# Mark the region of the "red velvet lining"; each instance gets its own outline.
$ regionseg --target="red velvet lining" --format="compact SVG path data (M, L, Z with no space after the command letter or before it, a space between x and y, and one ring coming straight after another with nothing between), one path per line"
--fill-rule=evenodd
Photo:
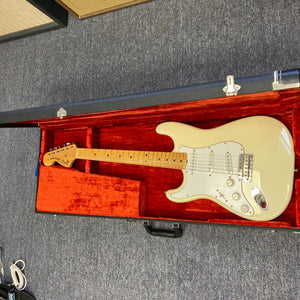
M94 215L119 216L120 212L120 208L122 208L122 213L127 217L136 217L139 213L139 201L142 190L143 184L137 181L99 175L88 174L70 169L63 169L59 167L46 167L41 165L39 170L40 176L38 194L38 201L36 207L38 211L44 211L56 213L64 213Z
M183 179L181 171L139 166L77 160L71 169L66 169L60 166L48 167L41 166L40 170L37 200L37 211L44 212L143 218L170 219L214 223L238 224L260 226L289 227L300 227L300 183L299 174L295 175L297 180L291 202L285 212L275 220L266 222L247 221L229 212L215 203L206 199L180 204L172 202L165 197L164 191L178 187ZM38 120L42 131L41 156L51 147L59 146L68 142L75 142L78 147L141 150L172 151L174 145L169 137L158 135L154 130L159 123L169 120L182 122L202 128L212 128L242 117L254 115L267 115L272 116L283 122L290 130L294 138L296 157L296 167L299 167L300 141L300 96L298 88L289 90L196 101L151 107L67 117L62 120L55 119L49 120Z

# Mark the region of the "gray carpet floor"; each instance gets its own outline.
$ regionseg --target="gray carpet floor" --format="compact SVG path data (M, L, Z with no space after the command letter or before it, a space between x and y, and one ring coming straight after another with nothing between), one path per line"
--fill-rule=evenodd
M153 237L146 233L141 222L128 222L124 220L60 215L35 214L36 179L35 174L39 151L40 133L38 128L0 129L0 164L1 168L0 185L0 246L4 248L5 279L10 282L9 265L11 261L21 258L26 261L27 291L31 292L39 299L259 299L300 299L299 250L299 234L289 231L272 231L261 228L214 226L185 224L184 236L179 239L172 239ZM78 20L69 15L69 27L10 42L0 45L0 111L34 107L157 90L222 80L229 74L241 77L270 73L274 71L300 67L299 1L253 1L155 0L150 2L85 20Z

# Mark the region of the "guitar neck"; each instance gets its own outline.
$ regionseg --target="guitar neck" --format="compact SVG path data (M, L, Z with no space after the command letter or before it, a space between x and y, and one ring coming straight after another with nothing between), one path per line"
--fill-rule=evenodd
M174 152L162 152L144 151L122 150L98 149L81 148L77 148L76 158L80 159L98 161L119 163L128 164L157 167L175 169L185 169L187 161L187 157L186 153Z

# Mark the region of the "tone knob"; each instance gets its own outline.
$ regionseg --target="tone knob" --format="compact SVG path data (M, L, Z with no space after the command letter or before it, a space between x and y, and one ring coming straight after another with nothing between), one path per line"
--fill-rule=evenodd
M240 199L241 196L240 195L238 192L236 192L232 194L232 199L236 201Z
M235 182L233 179L229 178L230 179L227 179L226 183L228 187L230 187L234 186Z
M245 204L241 206L241 210L243 213L247 213L249 210L249 206Z

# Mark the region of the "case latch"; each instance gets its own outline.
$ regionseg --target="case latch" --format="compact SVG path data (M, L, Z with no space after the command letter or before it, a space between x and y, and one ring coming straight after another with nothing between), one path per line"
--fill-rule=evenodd
M223 88L224 93L225 91L226 96L233 96L237 95L238 92L241 88L241 86L234 83L234 76L232 75L228 75L226 78L227 85Z
M67 116L67 111L63 108L61 107L57 112L57 117L60 117L58 118L63 119L63 117Z
M298 88L300 87L299 76L293 76L293 72L291 71L274 71L274 80L272 84L273 90L280 90L294 88Z

